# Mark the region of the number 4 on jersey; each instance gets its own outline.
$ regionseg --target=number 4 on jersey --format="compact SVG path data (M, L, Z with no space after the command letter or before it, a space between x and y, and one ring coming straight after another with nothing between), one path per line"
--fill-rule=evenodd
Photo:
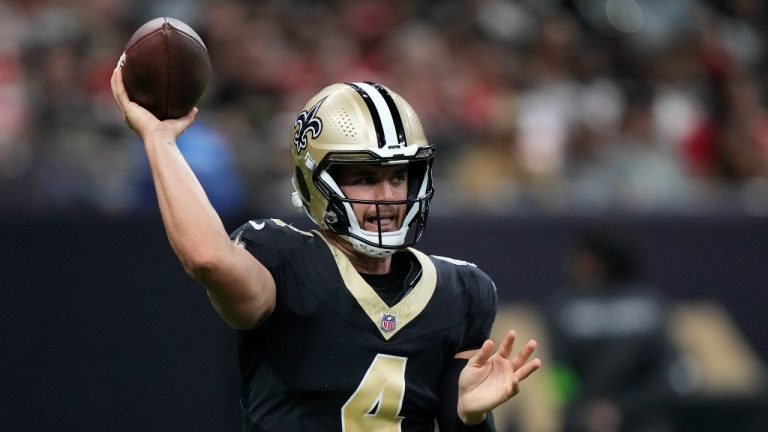
M403 417L399 416L405 390L405 370L407 358L382 354L377 354L356 390L341 409L342 423L342 431L347 432L380 431L400 432Z

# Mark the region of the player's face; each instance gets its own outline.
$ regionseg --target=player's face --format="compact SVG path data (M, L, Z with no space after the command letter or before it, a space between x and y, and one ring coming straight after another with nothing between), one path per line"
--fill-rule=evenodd
M408 191L407 164L382 166L376 165L351 165L339 166L334 177L345 196L349 199L387 201L400 201L406 199ZM406 204L379 205L377 214L377 206L373 204L353 204L354 213L361 228L366 231L377 232L381 226L381 232L394 231L400 228L404 217L406 208Z

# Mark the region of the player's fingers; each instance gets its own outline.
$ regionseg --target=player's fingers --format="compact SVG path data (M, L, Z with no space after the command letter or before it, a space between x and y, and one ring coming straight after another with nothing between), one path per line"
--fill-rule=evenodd
M113 93L117 98L124 90L124 86L122 80L122 74L120 68L115 68L112 75L111 80L111 84Z
M120 68L115 68L112 75L111 82L112 87L113 95L116 101L125 118L125 113L126 107L130 102L124 84L122 77L122 73Z
M493 352L494 343L490 340L486 340L481 347L473 357L469 359L469 364L481 365L487 362L491 356Z
M537 346L537 342L533 339L528 341L524 347L520 351L511 361L513 368L517 370L525 364L535 350Z
M500 345L498 352L499 356L505 359L509 358L510 354L511 354L516 336L516 332L513 330L509 330L503 339Z
M516 370L515 374L517 378L518 382L524 380L534 372L540 368L541 364L540 359L536 358L525 364L520 368Z
M110 81L113 97L119 108L123 111L118 94L119 91L118 86L118 82L120 77L118 75L120 72L118 68L114 68Z

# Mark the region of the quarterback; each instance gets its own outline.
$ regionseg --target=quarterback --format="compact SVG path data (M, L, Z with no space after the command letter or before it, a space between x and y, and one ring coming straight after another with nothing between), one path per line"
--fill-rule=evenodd
M518 393L520 382L540 367L540 359L530 359L537 343L531 340L513 354L514 333L511 329L496 349L489 337L498 302L493 281L476 266L462 261L427 255L413 248L425 228L432 194L432 164L436 149L428 143L418 117L409 104L392 90L375 83L339 83L322 89L297 116L290 139L294 204L302 208L318 228L307 233L277 219L249 220L229 235L176 145L176 138L193 122L198 109L179 119L161 121L127 98L119 67L112 75L112 92L129 126L143 139L168 240L187 273L204 286L215 311L240 334L241 401L244 431L423 431L494 430L492 410Z

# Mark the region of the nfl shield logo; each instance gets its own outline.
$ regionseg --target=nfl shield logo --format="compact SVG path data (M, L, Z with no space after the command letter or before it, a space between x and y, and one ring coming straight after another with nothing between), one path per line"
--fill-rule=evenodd
M381 329L388 333L394 331L396 327L396 317L393 315L388 314L384 314L381 321Z

